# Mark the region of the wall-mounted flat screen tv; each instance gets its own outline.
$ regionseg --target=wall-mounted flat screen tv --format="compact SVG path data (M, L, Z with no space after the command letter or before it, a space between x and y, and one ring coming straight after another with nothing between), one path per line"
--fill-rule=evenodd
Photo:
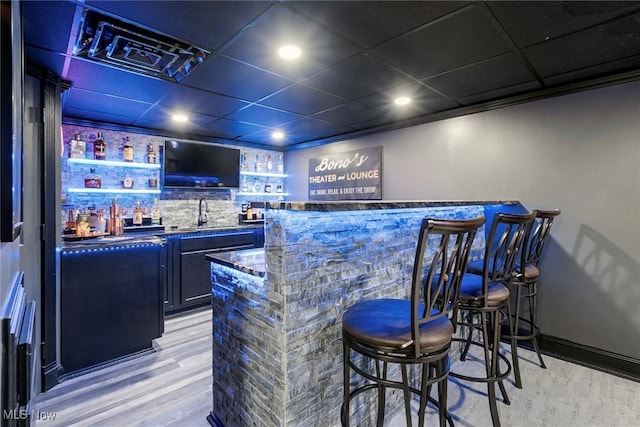
M171 140L166 140L164 145L163 182L164 187L200 188L218 188L239 187L239 170L240 150L209 143L191 142Z

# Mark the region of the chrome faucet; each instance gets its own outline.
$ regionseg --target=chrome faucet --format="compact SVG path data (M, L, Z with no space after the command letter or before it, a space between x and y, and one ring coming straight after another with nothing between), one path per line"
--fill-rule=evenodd
M207 221L207 217L206 212L209 212L208 204L205 198L203 196L199 201L199 212L197 226L201 226L208 222ZM204 214L203 212L203 203L204 201L205 209Z

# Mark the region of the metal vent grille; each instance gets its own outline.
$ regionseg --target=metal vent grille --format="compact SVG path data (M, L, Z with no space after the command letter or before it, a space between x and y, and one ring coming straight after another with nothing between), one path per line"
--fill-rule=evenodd
M161 78L178 83L199 64L203 62L211 52L159 33L154 32L97 12L86 9L83 12L73 51L75 56L113 66L120 69Z

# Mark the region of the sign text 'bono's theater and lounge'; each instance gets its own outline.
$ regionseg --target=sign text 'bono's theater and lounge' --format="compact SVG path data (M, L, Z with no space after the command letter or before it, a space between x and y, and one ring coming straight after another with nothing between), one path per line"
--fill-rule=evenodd
M308 196L309 200L378 200L382 199L381 188L381 147L372 147L340 153L327 155L315 158L309 160Z

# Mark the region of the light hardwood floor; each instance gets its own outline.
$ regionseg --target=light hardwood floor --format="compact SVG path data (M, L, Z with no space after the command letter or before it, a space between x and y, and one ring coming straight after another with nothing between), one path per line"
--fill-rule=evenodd
M168 319L165 334L155 342L156 352L139 356L63 382L49 391L36 397L34 408L46 414L55 413L55 419L35 422L36 427L75 426L155 426L208 427L206 419L212 406L211 345L211 310L206 310ZM521 365L524 389L516 389L510 377L507 382L507 389L512 402L510 406L498 403L501 422L504 427L566 426L617 427L640 426L640 383L546 356L547 369L543 370L536 365L534 353L522 349ZM456 425L464 427L482 427L491 425L485 386L468 383L451 378L449 382L448 407ZM453 370L471 372L482 367L479 363L454 361ZM386 426L397 427L406 426L404 414L400 413L386 421ZM437 424L437 415L430 414L427 425ZM338 425L338 419L326 423ZM503 350L508 353L508 346L503 346Z
M164 335L155 341L155 352L139 355L128 360L67 380L35 398L34 409L44 415L55 414L55 418L34 422L37 427L81 426L209 426L206 418L212 407L212 381L211 360L212 354L211 309L166 319Z

